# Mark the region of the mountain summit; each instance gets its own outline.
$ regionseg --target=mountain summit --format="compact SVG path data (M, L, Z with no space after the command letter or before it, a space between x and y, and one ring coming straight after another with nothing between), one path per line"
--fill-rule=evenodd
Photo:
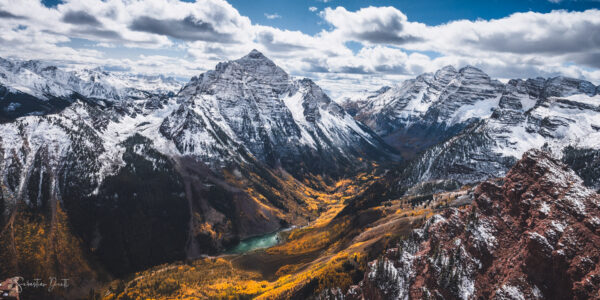
M245 56L240 59L257 59L268 60L270 61L263 53L255 49L253 49Z
M492 79L482 71L472 66L463 67L458 70L452 66L446 66L434 73L426 73L371 95L344 102L344 106L350 108L356 119L363 122L380 135L411 161L401 174L391 175L390 181L401 182L399 186L409 187L418 183L439 180L464 184L478 182L482 179L504 175L508 170L527 150L544 148L574 164L577 158L586 160L575 169L585 175L585 182L599 187L593 166L599 165L594 158L600 147L600 117L598 87L585 80L564 77L509 80L506 84Z
M503 89L503 83L492 79L479 69L470 66L464 67L457 71L453 66L447 66L433 73L425 73L414 79L407 80L382 92L361 101L359 107L355 107L356 119L361 121L383 137L389 144L396 146L406 157L412 157L417 153L454 135L471 123L482 118L489 117L492 113L492 108L496 106Z
M168 119L174 121L183 119L181 114L186 113L191 123L185 127L164 125L160 130L172 139L180 150L197 148L202 141L182 137L197 136L209 127L200 125L207 119L213 122L212 128L227 134L229 139L246 147L252 155L272 166L280 165L290 172L300 174L308 171L317 173L341 171L340 166L356 166L358 156L373 159L392 159L395 154L371 130L356 121L326 95L322 89L309 79L294 79L260 52L254 50L247 55L237 60L220 63L212 70L193 78L181 91L178 96L182 104Z

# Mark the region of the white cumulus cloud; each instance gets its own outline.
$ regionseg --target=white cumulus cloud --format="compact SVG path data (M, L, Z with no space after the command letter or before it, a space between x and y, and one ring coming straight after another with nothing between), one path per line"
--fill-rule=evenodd
M316 34L261 25L253 22L224 0L199 0L193 3L176 0L92 0L66 1L50 8L45 6L38 0L0 1L0 56L28 59L44 59L68 66L122 66L123 70L190 77L212 68L220 61L239 58L256 47L293 75L313 78L333 93L368 87L374 88L435 70L448 64L456 66L473 65L498 78L515 78L562 75L585 78L600 84L600 39L596 33L600 31L600 11L595 9L578 12L557 10L548 13L526 12L490 20L455 20L435 27L417 22L395 7L367 7L352 11L342 7L326 8L319 12L324 28ZM279 14L264 13L267 20L280 18ZM314 5L309 11L319 11Z

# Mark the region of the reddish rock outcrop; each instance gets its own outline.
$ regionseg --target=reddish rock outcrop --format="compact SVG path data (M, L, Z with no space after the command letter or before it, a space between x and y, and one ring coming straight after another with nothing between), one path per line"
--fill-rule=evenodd
M347 294L348 298L382 299L600 299L600 195L582 185L581 179L563 164L540 151L530 151L515 165L503 180L487 181L476 187L474 202L465 209L451 208L431 218L422 228L417 230L396 249L391 250L382 258L370 263L369 269L360 285Z

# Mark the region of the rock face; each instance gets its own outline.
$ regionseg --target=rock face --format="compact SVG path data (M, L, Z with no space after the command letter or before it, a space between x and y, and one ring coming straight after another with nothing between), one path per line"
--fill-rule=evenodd
M596 189L600 192L600 149L577 149L569 146L563 150L563 162L570 166L584 181L585 185Z
M412 80L408 80L358 103L356 118L370 127L377 133L384 137L387 142L397 147L406 156L412 157L418 152L452 136L473 122L490 116L493 108L497 106L503 89L503 84L491 78L480 70L473 67L465 67L457 71L454 67L448 66L441 69L434 74L426 73Z
M563 149L568 146L577 149L600 149L600 96L591 96L585 93L588 89L573 89L568 86L555 86L555 79L545 81L541 80L519 81L515 80L508 83L496 109L490 117L472 124L455 136L427 150L412 163L405 178L411 178L410 183L438 179L453 179L464 183L477 182L483 179L496 176L503 176L522 154L532 148L539 149L543 148L562 156ZM586 82L579 81L580 86L587 86ZM551 94L560 96L547 96Z
M295 80L258 51L254 50L246 56L238 60L218 64L214 71L210 71L192 79L182 90L179 95L182 104L161 128L161 132L171 139L182 153L193 153L193 149L203 148L202 144L218 145L223 143L219 139L224 136L245 147L256 158L272 166L281 166L296 175L308 172L316 173L342 171L340 167L356 165L358 156L370 159L393 159L393 152L384 142L369 129L356 121L309 79ZM181 129L182 113L185 113L190 129ZM200 132L196 129L212 127L212 133ZM211 136L204 140L205 135Z
M581 179L565 165L542 151L528 151L503 179L485 182L476 187L473 204L462 209L451 208L427 221L423 228L417 230L397 248L388 250L384 257L369 264L369 269L360 287L360 294L355 287L348 296L356 298L375 299L592 299L600 296L600 195L583 186Z
M546 79L511 80L505 84L491 79L481 71L468 66L457 71L452 67L446 67L433 74L424 74L413 80L406 81L379 94L374 94L365 98L347 99L344 105L357 111L355 118L363 121L408 158L412 158L402 170L390 172L387 177L391 186L401 194L407 189L419 183L440 181L468 184L479 182L488 178L503 176L528 149L545 149L562 158L583 177L586 185L599 189L594 167L598 165L597 158L592 152L600 149L600 97L597 93L597 87L585 80L561 77Z

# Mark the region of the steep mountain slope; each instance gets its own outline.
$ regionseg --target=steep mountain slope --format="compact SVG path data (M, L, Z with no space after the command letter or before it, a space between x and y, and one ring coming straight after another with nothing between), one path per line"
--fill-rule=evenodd
M490 116L493 108L497 106L503 89L503 85L478 69L471 67L466 67L457 71L451 65L441 69L434 74L427 73L388 89L365 100L359 100L358 112L355 117L370 127L377 133L384 137L386 141L395 146L406 156L411 156L426 148L452 136L473 122ZM352 105L348 101L346 106Z
M389 249L384 257L371 263L361 285L353 288L348 295L352 299L363 297L367 299L450 299L586 299L597 298L600 294L599 270L600 250L600 196L582 185L581 179L564 165L544 152L530 151L515 165L503 180L488 181L475 188L473 204L462 209L453 208L431 218L421 229L415 230L410 238L400 243L398 248Z
M383 94L392 88L388 86L385 86L375 91L364 91L357 93L353 93L349 95L343 95L335 101L338 103L346 110L346 112L354 117L360 112L365 105L367 105L370 100Z
M194 78L178 93L150 92L114 85L110 74L64 72L52 67L27 67L12 65L19 79L4 80L9 91L26 91L40 103L77 95L79 100L69 99L60 111L42 111L44 115L31 115L0 124L0 159L2 223L6 223L9 216L27 209L46 216L45 230L51 230L61 211L65 213L72 232L112 274L124 274L168 261L218 253L243 238L275 231L293 225L305 224L341 200L321 196L336 189L327 185L355 171L372 168L372 161L394 159L395 155L371 130L357 122L309 79L295 80L256 50L238 60L219 64L216 69ZM79 81L78 77L100 76L89 82ZM36 80L23 81L20 76ZM15 82L29 82L26 86Z
M464 183L476 182L489 177L502 176L524 152L532 148L543 148L560 155L567 146L577 149L600 149L600 96L594 96L594 89L587 89L588 82L569 79L555 79L545 80L538 79L526 81L513 80L508 83L498 105L491 117L473 124L452 138L427 150L408 167L405 178L414 183L436 179L454 179ZM567 80L575 85L563 84Z
M563 151L563 156L562 158L563 162L570 166L584 181L584 185L595 188L600 192L600 149L595 149L583 148L577 149L568 145Z
M307 173L319 174L323 172L340 175L347 169L360 164L358 158L381 160L393 158L392 150L365 126L357 122L338 105L334 102L310 79L295 80L258 51L254 50L246 56L238 60L219 64L214 71L210 71L192 79L182 90L179 95L180 101L184 102L171 118L175 121L161 126L161 132L174 141L181 153L192 153L204 143L217 144L226 142L214 142L221 136L225 135L246 148L253 156L271 166L280 166L297 176ZM181 128L183 124L176 122L183 120L182 114L186 114L188 128ZM209 124L214 132L206 133L197 128L209 128L201 124Z

